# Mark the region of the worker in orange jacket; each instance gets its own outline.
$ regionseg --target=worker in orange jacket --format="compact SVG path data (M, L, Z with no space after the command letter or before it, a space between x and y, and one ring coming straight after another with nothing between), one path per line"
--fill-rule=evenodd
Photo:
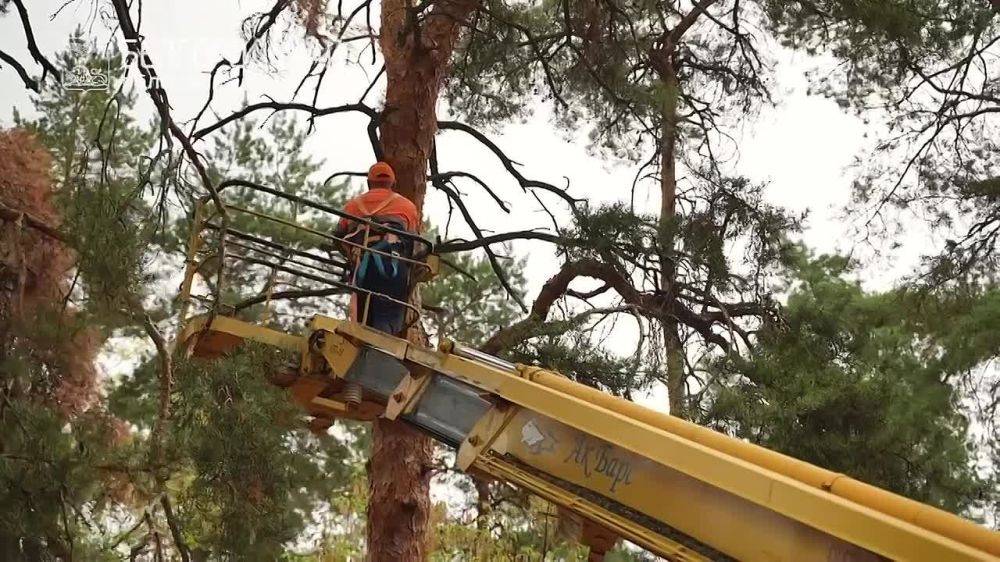
M413 252L413 242L405 238L347 218L341 218L335 235L350 242L344 249L352 264L352 284L362 290L355 293L351 299L351 318L390 334L399 334L404 328L406 307L399 303L408 301L410 263L397 257L409 258ZM346 203L344 210L348 214L399 230L418 234L420 225L418 212L413 202L394 191L396 180L394 171L388 163L378 162L370 168L367 179L369 190Z

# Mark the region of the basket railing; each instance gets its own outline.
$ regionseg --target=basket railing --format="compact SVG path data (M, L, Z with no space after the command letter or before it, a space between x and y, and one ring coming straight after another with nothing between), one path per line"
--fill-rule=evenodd
M254 305L265 303L264 317L268 317L273 300L309 297L327 297L354 292L364 304L362 322L368 311L371 299L376 297L393 302L409 310L408 325L420 317L420 310L411 303L357 285L352 274L358 267L357 261L364 252L409 264L410 288L414 280L424 280L434 275L433 243L419 235L364 217L356 216L331 206L269 187L237 180L220 183L220 194L226 213L220 213L213 199L205 198L196 203L188 245L185 272L179 293L180 309L178 315L182 324L194 313L231 314ZM283 217L227 201L225 196L235 187L283 200L310 216L306 221ZM261 294L234 302L226 302L224 287L228 271L237 264L247 266L241 272L252 277L266 277ZM369 242L391 234L406 242L412 252L407 256L370 246ZM334 226L346 218L354 227L349 235L339 233L335 227L329 231L302 224L306 222L320 222L331 219ZM282 283L296 289L277 292L279 275L283 277ZM284 230L294 232L295 242L276 234ZM258 228L239 228L232 224L238 219ZM201 289L214 289L205 294Z

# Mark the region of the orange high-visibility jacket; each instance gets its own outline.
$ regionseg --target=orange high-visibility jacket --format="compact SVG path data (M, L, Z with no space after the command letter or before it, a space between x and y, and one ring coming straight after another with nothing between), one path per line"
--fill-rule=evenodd
M407 231L417 233L420 229L419 215L413 202L390 189L382 188L372 188L351 200L344 206L344 211L352 215L364 218L395 218L404 224ZM341 218L338 230L347 231L352 227L350 219Z

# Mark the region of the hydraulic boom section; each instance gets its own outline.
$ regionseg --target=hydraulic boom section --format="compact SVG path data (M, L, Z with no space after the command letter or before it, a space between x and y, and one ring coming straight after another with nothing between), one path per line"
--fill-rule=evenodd
M182 337L195 356L213 356L248 338L301 353L302 366L292 387L294 397L315 415L327 420L340 415L369 418L380 415L400 419L455 449L458 467L520 486L584 518L584 540L591 545L594 560L620 536L671 560L831 561L908 560L947 561L1000 560L1000 534L935 509L591 389L540 368L509 363L448 341L438 349L429 349L352 322L316 316L305 335L293 336L227 317L200 318L189 324ZM353 408L326 396L349 384L363 389L361 404Z

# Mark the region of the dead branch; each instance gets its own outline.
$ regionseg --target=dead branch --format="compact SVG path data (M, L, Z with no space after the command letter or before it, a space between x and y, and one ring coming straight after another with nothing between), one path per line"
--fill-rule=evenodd
M482 237L472 241L457 240L451 240L440 243L436 247L437 253L454 253L466 251L514 240L539 240L563 246L571 245L572 241L562 237L548 233L534 230L527 230L504 233Z
M13 68L21 78L27 88L37 93L40 92L40 87L37 81L30 77L24 67L15 59L4 51L0 50L0 59Z
M431 182L438 181L448 182L457 177L470 179L484 189L504 212L510 214L510 209L508 203L502 199L484 182L478 177L472 173L459 171L453 171L449 172L442 172L428 178Z
M57 80L61 80L61 72L41 52L37 44L29 18L28 13L22 0L12 0L19 14L26 39L28 49L33 58L43 69L41 81L44 82L48 75L52 76Z
M456 121L438 121L438 128L442 130L454 130L461 131L471 136L489 149L500 160L504 167L516 180L522 189L526 191L531 188L538 188L557 195L570 205L571 210L576 211L576 205L584 200L570 196L565 188L561 188L549 183L537 180L531 180L525 177L516 167L517 163L510 158L493 142L485 135L469 125Z
M461 197L443 180L438 179L433 181L434 186L444 192L459 209L468 226L479 239L483 238L482 231L475 221ZM506 275L501 266L496 255L488 244L481 246L486 254L489 262L498 280L507 293L520 307L524 311L528 311L520 296L510 285ZM432 152L429 161L432 177L440 176L437 169L436 146Z
M198 140L233 122L243 118L255 112L263 110L280 111L302 111L308 113L313 117L317 117L350 112L359 112L364 114L372 120L376 120L380 117L378 111L362 103L349 104L321 109L305 103L284 103L273 101L267 101L249 105L240 110L235 112L213 124L193 132L192 138Z
M239 61L240 70L239 75L238 84L242 85L245 59L245 55L250 52L257 42L266 35L276 22L281 13L292 4L292 0L278 0L268 12L260 14L253 34L250 36L245 45Z
M203 186L209 194L217 209L223 227L220 234L219 249L220 256L217 282L215 288L215 302L220 302L224 284L224 269L226 249L225 238L229 220L229 215L209 175L200 155L194 148L190 138L172 118L169 101L165 90L162 88L143 45L143 40L132 21L127 0L111 0L116 12L120 30L130 50L137 59L137 67L148 85L147 92L158 111L163 127L161 137L167 138L167 131L181 144L184 153L195 168Z
M0 203L0 219L11 221L23 220L23 223L48 236L65 243L68 243L68 238L63 234L53 227L28 213L12 209Z

